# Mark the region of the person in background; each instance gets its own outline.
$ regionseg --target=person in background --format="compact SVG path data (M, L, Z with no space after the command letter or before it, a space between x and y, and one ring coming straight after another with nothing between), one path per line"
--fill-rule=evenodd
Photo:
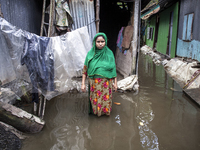
M93 45L92 49L88 52L86 57L82 74L82 83L81 88L82 92L86 91L85 81L87 76L89 77L89 90L88 88L89 96L89 113L96 114L94 115L100 116L104 114L106 115L110 115L112 108L112 92L117 90L117 78L115 60L113 53L107 46L107 36L103 33L97 33L94 38L93 41Z

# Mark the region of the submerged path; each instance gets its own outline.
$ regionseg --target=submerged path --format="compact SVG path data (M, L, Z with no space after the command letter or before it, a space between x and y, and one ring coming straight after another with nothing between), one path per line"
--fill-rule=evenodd
M148 150L152 149L169 150L187 150L189 149L196 150L200 149L200 127L200 108L187 97L177 83L165 73L163 66L156 66L152 61L150 57L140 54L139 59L139 93L114 93L113 98L113 102L118 102L122 105L113 105L111 116L105 116L99 117L92 115L88 115L87 97L87 93L73 94L63 94L47 102L46 110L44 119L46 124L42 131L40 133L34 134L24 141L22 146L22 150L76 150Z

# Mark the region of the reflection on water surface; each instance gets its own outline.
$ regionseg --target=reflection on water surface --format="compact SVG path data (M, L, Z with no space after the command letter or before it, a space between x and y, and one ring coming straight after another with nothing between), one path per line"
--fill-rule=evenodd
M152 63L151 58L140 53L139 70L139 85L140 85L138 94L130 93L114 93L113 98L113 102L117 102L122 104L118 105L113 104L113 109L111 115L99 117L92 115L88 115L87 93L75 94L63 94L47 102L47 105L44 119L46 124L42 132L32 135L23 142L23 150L89 150L135 150L158 150L177 149L186 150L190 149L195 150L200 148L199 139L200 141L200 119L200 109L189 99L183 94L181 89L165 72L162 66L157 66Z

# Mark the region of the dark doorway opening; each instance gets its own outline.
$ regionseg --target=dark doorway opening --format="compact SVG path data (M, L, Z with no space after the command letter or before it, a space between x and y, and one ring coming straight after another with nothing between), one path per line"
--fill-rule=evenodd
M156 49L158 36L159 20L159 15L156 16L156 21L155 34L153 46L153 49Z
M173 12L174 11L170 12L170 16L169 29L168 38L167 49L166 53L170 58L171 54L171 50L172 36L173 22Z
M133 3L131 2L128 3L122 2L119 0L100 0L100 21L99 32L103 32L107 35L108 41L108 46L113 52L115 55L116 47L116 43L119 31L120 31L121 27L123 27L127 26L129 21L130 21L131 16L131 12ZM96 4L95 5L96 7Z

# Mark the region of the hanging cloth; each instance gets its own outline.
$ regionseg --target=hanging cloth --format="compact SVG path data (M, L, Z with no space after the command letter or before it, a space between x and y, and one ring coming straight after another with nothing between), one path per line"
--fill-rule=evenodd
M69 5L68 5L67 1L63 0L56 0L56 25L60 27L59 28L62 30L64 30L69 26L70 28L73 22L73 20L69 9Z

